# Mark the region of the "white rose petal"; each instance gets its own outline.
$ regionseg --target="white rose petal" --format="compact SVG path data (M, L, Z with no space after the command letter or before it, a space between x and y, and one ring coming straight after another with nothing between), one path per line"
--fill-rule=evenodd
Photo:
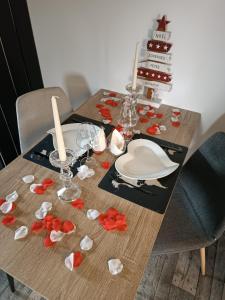
M12 204L13 206L12 202L5 202L0 206L0 210L1 210L3 214L6 214L10 212L12 208Z
M14 240L22 239L23 238L27 236L28 232L28 227L26 226L22 226L20 227L15 231Z
M36 187L41 186L43 185L41 184L33 184L31 185L30 186L30 190L33 194L34 193L36 192L34 191Z
M52 203L50 202L43 202L41 206L41 209L48 211L50 211L52 208Z
M45 219L43 218L47 215L48 211L42 208L38 209L35 213L35 217L40 220Z
M123 269L123 265L120 260L121 259L112 259L108 261L108 266L109 270L112 275L116 275L120 273L120 271L121 273Z
M87 212L87 214L86 214L88 219L93 220L95 220L100 214L101 213L97 210L93 209L89 209Z
M81 240L80 245L80 247L81 249L86 251L90 250L93 246L93 240L89 237L87 235Z
M6 198L5 198L7 202L15 202L18 198L18 194L15 190L14 192L6 196Z
M22 179L24 182L25 183L29 184L33 182L34 180L34 176L32 175L27 175L22 178Z
M65 266L71 271L73 271L74 255L74 253L71 253L70 255L65 258Z
M52 230L50 234L50 240L53 242L58 242L62 240L65 234L63 232L59 231Z

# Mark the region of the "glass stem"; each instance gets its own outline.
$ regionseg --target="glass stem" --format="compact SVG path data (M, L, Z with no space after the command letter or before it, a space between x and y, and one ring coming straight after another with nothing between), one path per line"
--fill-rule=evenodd
M69 188L71 187L71 183L72 173L69 166L65 166L61 168L60 171L60 179L62 180L63 184L63 185L65 188Z
M88 162L89 158L89 146L87 149L87 155L86 159Z

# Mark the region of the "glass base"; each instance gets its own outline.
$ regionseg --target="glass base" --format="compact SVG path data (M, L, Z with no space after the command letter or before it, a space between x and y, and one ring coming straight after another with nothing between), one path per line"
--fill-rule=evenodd
M80 160L80 165L87 165L88 167L93 169L94 168L97 166L97 162L95 158L93 157L86 157Z
M69 188L65 187L61 188L57 193L59 199L64 202L67 203L71 202L76 199L80 197L81 193L81 191L78 185L74 184L72 184Z

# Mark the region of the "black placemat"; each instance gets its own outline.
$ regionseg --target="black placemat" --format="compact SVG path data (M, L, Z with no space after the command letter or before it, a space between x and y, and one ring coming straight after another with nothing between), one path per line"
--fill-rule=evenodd
M48 156L47 154L47 156L40 154L42 150L46 150L48 155L52 150L53 152L54 148L51 134L49 134L22 157L42 166L48 168L57 172L59 172L59 169L52 166L49 161ZM104 127L104 130L107 137L111 132L113 128L113 126L109 124L104 124L98 121L82 116L76 114L72 114L63 124L76 123L89 122L95 124L95 125ZM81 165L80 164L78 160L71 169L74 175L75 176L77 172L77 168ZM90 149L90 156L93 153ZM84 157L85 157L85 153L80 159Z
M112 185L112 181L115 177L116 170L114 164L112 166L101 181L98 186L100 188L120 197L135 203L146 208L150 209L159 213L164 213L171 195L183 163L188 149L186 147L171 143L167 142L163 140L142 134L138 135L134 135L133 139L141 138L151 140L155 142L164 149L171 160L180 164L177 170L171 174L165 177L158 180L160 184L166 188L164 189L158 186L154 185L144 185L140 188L150 192L152 194L148 194L137 189L121 185L117 189ZM178 149L172 155L169 149Z

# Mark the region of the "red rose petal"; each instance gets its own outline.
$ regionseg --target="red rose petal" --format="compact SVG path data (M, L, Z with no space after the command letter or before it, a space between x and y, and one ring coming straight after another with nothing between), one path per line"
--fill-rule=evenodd
M36 221L38 222L34 222L31 227L31 231L34 233L39 233L44 229L44 225L42 221Z
M43 195L46 189L43 185L41 186L37 186L34 188L34 192L37 194L41 195L42 193Z
M60 231L62 226L62 221L58 218L54 218L52 221L52 226L53 230L58 231Z
M127 228L126 220L126 216L118 211L117 209L113 208L109 208L105 213L101 214L98 218L99 224L102 225L105 230L109 231L116 230L121 231L125 231Z
M16 217L12 215L8 214L7 215L6 214L2 220L2 224L5 225L5 226L14 224L16 220Z
M83 209L84 205L84 201L81 199L79 198L71 202L71 205L75 208L79 209Z
M171 122L172 126L177 127L181 126L180 125L180 121L175 121L177 122Z
M141 117L140 120L141 123L146 123L150 120L147 118Z
M71 221L67 220L63 222L62 227L62 232L67 233L68 233L74 230L75 228L75 226Z
M53 179L49 178L45 178L42 182L42 184L44 188L45 189L50 186L54 185L55 181Z
M176 111L171 113L175 116L180 116L181 114L181 112L180 111Z
M137 109L138 114L142 109L143 111L143 106L138 106Z
M112 207L113 208L109 208L106 212L107 215L115 217L113 216L115 216L120 212L116 209Z
M149 111L146 113L147 116L151 118L156 116L157 115L153 112Z
M16 206L16 205L13 201L12 206L12 207L10 211L11 212L13 212L15 210Z
M157 130L157 127L153 125L154 126L152 126L148 128L147 127L147 131L146 129L147 133L155 135L153 134L156 134Z
M156 117L160 119L163 118L163 114L162 113L158 113L157 112Z
M53 247L55 244L55 242L52 242L50 238L50 235L47 235L44 239L44 246L48 248Z
M105 161L101 163L102 168L107 169L111 168L110 167L110 163L107 161Z
M105 106L102 104L96 104L96 108L103 108Z
M53 215L49 214L44 217L44 221L48 221L46 222L52 221L55 217Z
M6 200L2 198L0 198L0 207L5 201L6 203Z
M110 97L117 97L117 94L115 92L111 92L107 95Z
M83 260L83 256L81 252L78 251L74 253L74 257L73 266L75 268L79 267Z
M124 128L120 125L118 125L114 128L118 131L121 132L123 129Z

